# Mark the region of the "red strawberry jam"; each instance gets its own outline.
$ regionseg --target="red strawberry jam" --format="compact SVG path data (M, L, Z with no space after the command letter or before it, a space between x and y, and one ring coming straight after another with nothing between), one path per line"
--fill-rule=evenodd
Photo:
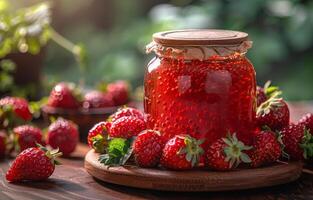
M202 59L203 54L197 56L193 55L191 60L189 55L185 53L173 56L173 51L178 52L172 48L166 48L166 50L162 49L162 52L154 50L160 56L152 60L148 66L145 78L145 91L144 106L148 122L148 128L158 130L168 139L178 134L189 134L193 137L200 139L205 139L205 146L210 144L229 133L236 133L239 139L249 144L254 129L255 113L256 82L254 68L247 58L241 53L231 51L229 55L217 55L208 54L206 59Z

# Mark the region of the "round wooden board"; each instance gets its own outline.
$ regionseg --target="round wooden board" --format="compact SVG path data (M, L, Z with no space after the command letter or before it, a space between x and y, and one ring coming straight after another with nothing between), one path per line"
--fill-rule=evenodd
M89 174L98 179L110 183L132 187L157 190L170 191L184 191L188 192L213 191L221 191L236 190L265 187L277 185L294 181L299 178L302 172L302 164L299 162L293 162L286 164L282 163L267 167L254 169L242 169L234 171L224 172L218 172L201 170L183 171L173 171L158 169L151 169L139 168L135 166L111 167L109 168L98 161L99 154L96 153L92 150L90 150L85 157L85 168Z

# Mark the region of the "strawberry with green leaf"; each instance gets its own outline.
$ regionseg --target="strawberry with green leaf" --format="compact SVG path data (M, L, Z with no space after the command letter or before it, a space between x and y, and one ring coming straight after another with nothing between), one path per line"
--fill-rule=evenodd
M108 142L108 133L110 126L110 122L103 121L105 122L100 122L97 124L89 131L88 136L87 138L89 147L93 148L97 153L104 153Z
M18 182L22 181L29 180L35 181L44 180L51 176L55 169L55 165L59 164L55 159L62 154L57 149L49 151L46 147L40 146L29 148L23 151L18 155L9 169L6 174L7 181L12 182Z
M281 131L282 139L284 146L284 151L289 154L290 158L294 160L304 160L308 159L313 158L313 137L309 130L302 124L298 124L292 124L286 127Z
M27 100L23 98L15 97L5 97L1 99L0 100L0 119L2 123L2 126L5 127L13 126L17 124L21 124L32 119L32 114L30 111L29 104Z
M163 151L160 162L162 166L168 169L177 170L186 170L191 169L198 166L199 161L201 156L204 152L204 151L201 146L201 144L205 141L203 140L198 140L188 135L176 135L166 143L164 149L163 147Z
M268 99L272 97L274 93L279 92L280 92L279 87L275 86L271 86L271 81L267 81L264 86L263 88L259 86L257 86L257 106L259 106Z
M242 142L238 140L235 133L233 134L228 134L227 138L222 138L210 145L206 153L206 165L211 169L220 171L224 171L233 169L239 166L240 163L249 163L252 161L251 160L247 153L252 147L248 146L247 146Z
M257 113L256 120L257 118L257 123L259 127L268 126L271 130L275 131L280 130L284 127L289 125L290 119L290 114L288 106L286 102L280 97L281 93L282 92L274 92L271 97L260 105L257 109Z

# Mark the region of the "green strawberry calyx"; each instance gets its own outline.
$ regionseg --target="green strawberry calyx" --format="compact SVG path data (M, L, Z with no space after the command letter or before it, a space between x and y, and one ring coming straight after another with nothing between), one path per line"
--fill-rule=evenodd
M304 159L312 158L313 156L313 137L309 130L305 128L301 143L299 145L303 150L303 155Z
M251 161L250 157L245 153L243 152L252 149L252 147L250 146L246 146L244 143L237 139L236 134L237 133L233 133L232 136L229 132L227 136L228 137L222 139L226 145L226 146L224 149L225 157L226 155L225 161L229 163L229 168L237 167L241 162L246 163L250 163Z
M274 86L271 85L271 81L269 81L271 80L267 81L264 85L263 89L267 98L271 98L274 94L278 92L281 93L282 93L280 89L278 88L280 87Z
M280 91L275 91L270 98L264 102L258 107L256 112L257 116L263 116L270 113L271 110L275 109L284 105L282 102L284 100L281 97L282 92Z
M125 165L125 164L132 154L133 148L132 149L134 138L127 139L121 138L113 138L109 140L106 150L106 154L101 154L98 160L103 164L109 166L107 167L116 166L120 166Z
M92 146L94 150L98 153L103 153L105 152L105 148L108 144L108 140L107 137L106 137L101 134L99 134L95 136L91 139L92 141Z
M191 163L192 167L197 165L199 163L200 157L204 152L203 148L200 145L205 141L203 140L198 140L188 135L184 136L182 136L182 139L184 139L185 147L182 147L177 153L181 155L184 154L187 161Z
M36 143L38 144L36 144L38 148L45 152L45 155L50 159L52 164L54 165L58 165L62 164L60 162L56 160L56 158L62 156L62 152L61 151L60 153L58 148L56 149L49 150L49 149L45 147L40 144Z
M277 140L281 148L282 156L282 157L288 159L289 161L290 157L289 155L285 150L285 144L283 142L283 136L281 132L274 132L276 135Z

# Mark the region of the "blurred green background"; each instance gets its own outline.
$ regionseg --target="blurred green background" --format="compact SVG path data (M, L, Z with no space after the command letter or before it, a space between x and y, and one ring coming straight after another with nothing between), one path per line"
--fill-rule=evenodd
M253 48L248 52L248 56L254 65L257 73L258 84L263 85L267 80L271 80L282 89L287 100L313 100L313 1L307 0L174 0L170 1L162 0L54 0L52 4L52 26L61 34L70 40L76 43L82 42L86 48L89 62L85 70L80 70L72 55L55 44L50 42L45 49L45 55L42 81L46 84L64 80L78 82L83 81L90 87L94 85L99 81L110 81L118 79L128 79L134 87L142 85L144 68L153 55L145 55L145 45L151 41L151 35L155 32L172 29L191 28L214 28L240 30L249 33L250 37L253 42ZM18 0L9 0L16 8L43 1Z

